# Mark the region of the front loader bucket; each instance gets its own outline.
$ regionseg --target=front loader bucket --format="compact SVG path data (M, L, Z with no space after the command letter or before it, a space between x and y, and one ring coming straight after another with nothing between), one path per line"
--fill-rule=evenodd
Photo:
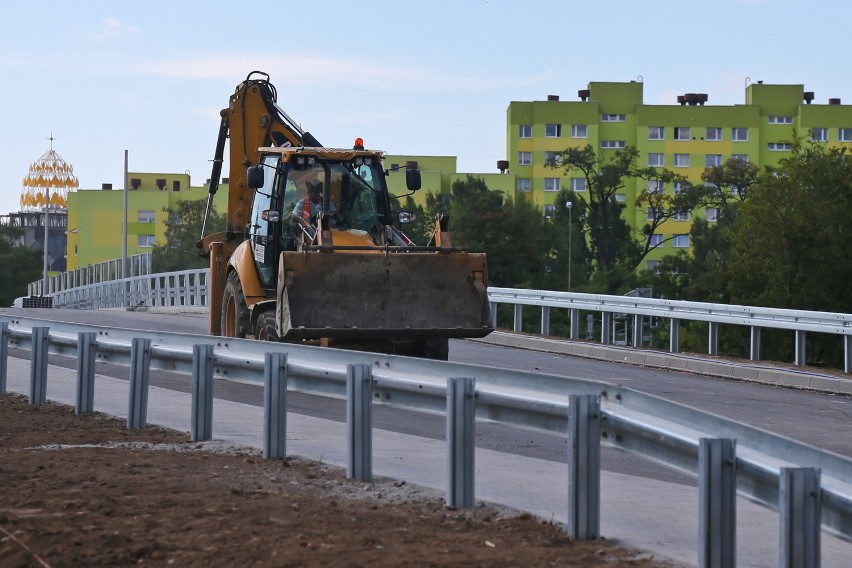
M279 260L278 310L279 332L283 339L339 338L344 339L397 339L431 337L483 337L492 331L486 288L487 278L485 254L458 252L390 252L379 250L351 252L283 252Z

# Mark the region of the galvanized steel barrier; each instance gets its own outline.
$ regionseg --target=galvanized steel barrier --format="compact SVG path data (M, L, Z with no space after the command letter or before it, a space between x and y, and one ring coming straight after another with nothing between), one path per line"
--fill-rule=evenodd
M819 566L820 528L852 543L852 459L641 392L581 379L385 355L217 337L118 329L0 316L0 394L5 393L8 346L32 351L30 400L34 405L45 401L48 352L78 358L78 412L90 412L95 360L129 366L131 384L127 427L145 426L149 369L157 369L193 375L192 436L196 441L211 437L212 379L252 383L264 386L264 457L279 458L286 456L286 390L347 399L347 475L364 481L372 478L372 403L447 415L447 505L468 508L474 503L474 419L565 435L568 446L567 530L573 538L590 539L600 535L600 446L618 448L699 478L701 540L698 563L702 566L728 566L734 552L735 493L779 512L782 538L779 553L782 566Z

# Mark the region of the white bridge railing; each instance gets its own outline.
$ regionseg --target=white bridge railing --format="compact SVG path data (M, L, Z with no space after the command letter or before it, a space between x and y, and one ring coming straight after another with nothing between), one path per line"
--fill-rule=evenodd
M0 320L0 394L5 393L8 346L31 351L30 402L37 405L46 401L49 352L77 358L77 412L92 412L96 360L130 367L128 428L146 426L150 368L192 376L191 434L194 440L208 440L212 432L212 382L214 378L262 385L264 389L263 453L268 459L286 456L286 397L288 390L346 399L347 409L347 475L369 482L372 477L372 429L370 408L375 404L447 415L447 505L462 508L474 505L474 421L483 420L567 437L567 531L575 539L590 539L600 537L601 445L635 454L698 478L699 498L696 509L700 527L698 561L701 566L735 566L736 493L780 513L779 566L819 566L821 529L852 543L852 459L714 415L627 388L582 379L403 357L249 340L88 326L1 315Z
M768 328L791 330L795 336L794 363L804 365L807 332L837 335L842 343L844 372L852 373L852 314L845 314L670 300L649 298L490 287L488 291L492 309L492 323L496 326L496 306L501 303L514 305L514 330L520 332L524 305L538 307L541 312L541 335L549 334L551 308L566 309L570 316L570 338L579 339L581 312L597 314L600 322L600 343L613 344L613 321L615 317L632 319L632 346L641 346L643 323L648 318L667 318L669 322L669 348L672 353L679 352L679 329L682 321L703 321L709 323L708 354L717 356L719 325L747 326L750 331L750 360L759 360L761 352L761 329ZM133 277L75 287L48 294L56 308L97 309L143 305L156 307L208 306L209 268Z

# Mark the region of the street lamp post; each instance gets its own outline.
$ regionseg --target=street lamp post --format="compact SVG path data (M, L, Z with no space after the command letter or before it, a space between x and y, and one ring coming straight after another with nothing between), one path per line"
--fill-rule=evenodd
M571 285L572 255L572 236L573 232L572 227L572 207L573 205L572 201L567 201L566 206L568 210L569 218L569 239L568 262L568 291L571 292Z

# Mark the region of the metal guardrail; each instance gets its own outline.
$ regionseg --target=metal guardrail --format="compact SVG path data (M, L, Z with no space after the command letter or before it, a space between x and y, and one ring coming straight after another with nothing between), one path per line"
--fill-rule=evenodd
M852 543L852 459L641 392L589 380L395 356L209 336L127 330L0 316L0 395L5 391L7 344L32 351L31 402L38 403L46 394L47 351L78 358L78 411L90 410L95 359L131 367L129 427L144 427L149 368L193 375L193 439L209 438L213 378L265 385L264 456L283 457L286 447L285 390L347 398L348 474L359 479L370 480L372 451L369 407L374 404L447 415L448 505L460 507L472 506L474 496L473 419L481 420L568 436L568 532L573 538L586 539L599 537L600 515L600 446L618 448L699 478L700 565L733 565L736 493L779 512L782 524L782 566L819 566L820 528ZM820 523L807 523L808 518L820 519Z
M718 333L720 324L746 326L750 328L750 360L760 360L760 340L762 328L786 329L795 332L795 364L805 365L806 334L810 332L839 335L844 349L844 370L848 373L852 372L852 314L847 314L721 304L634 297L488 287L488 293L492 308L492 319L496 317L496 305L502 303L514 305L514 331L521 331L523 306L541 306L541 334L549 334L550 308L565 308L570 313L570 338L579 339L580 311L599 312L601 320L601 343L612 343L611 326L614 315L627 315L633 318L633 346L641 346L642 319L648 317L668 318L670 322L669 347L672 353L679 352L679 332L681 320L709 322L708 343L708 355L718 355ZM496 326L496 319L491 322Z
M208 305L208 291L209 269L200 269L133 277L77 287L48 295L53 299L53 307L79 309L101 309L144 305L150 307L180 307L191 306L200 307Z
M49 295L79 287L104 282L114 281L123 277L123 259L119 258L89 265L48 277L47 290L43 290L45 281L39 280L28 284L27 290L28 296L40 296ZM128 256L128 277L137 276L151 275L152 253L148 252Z

